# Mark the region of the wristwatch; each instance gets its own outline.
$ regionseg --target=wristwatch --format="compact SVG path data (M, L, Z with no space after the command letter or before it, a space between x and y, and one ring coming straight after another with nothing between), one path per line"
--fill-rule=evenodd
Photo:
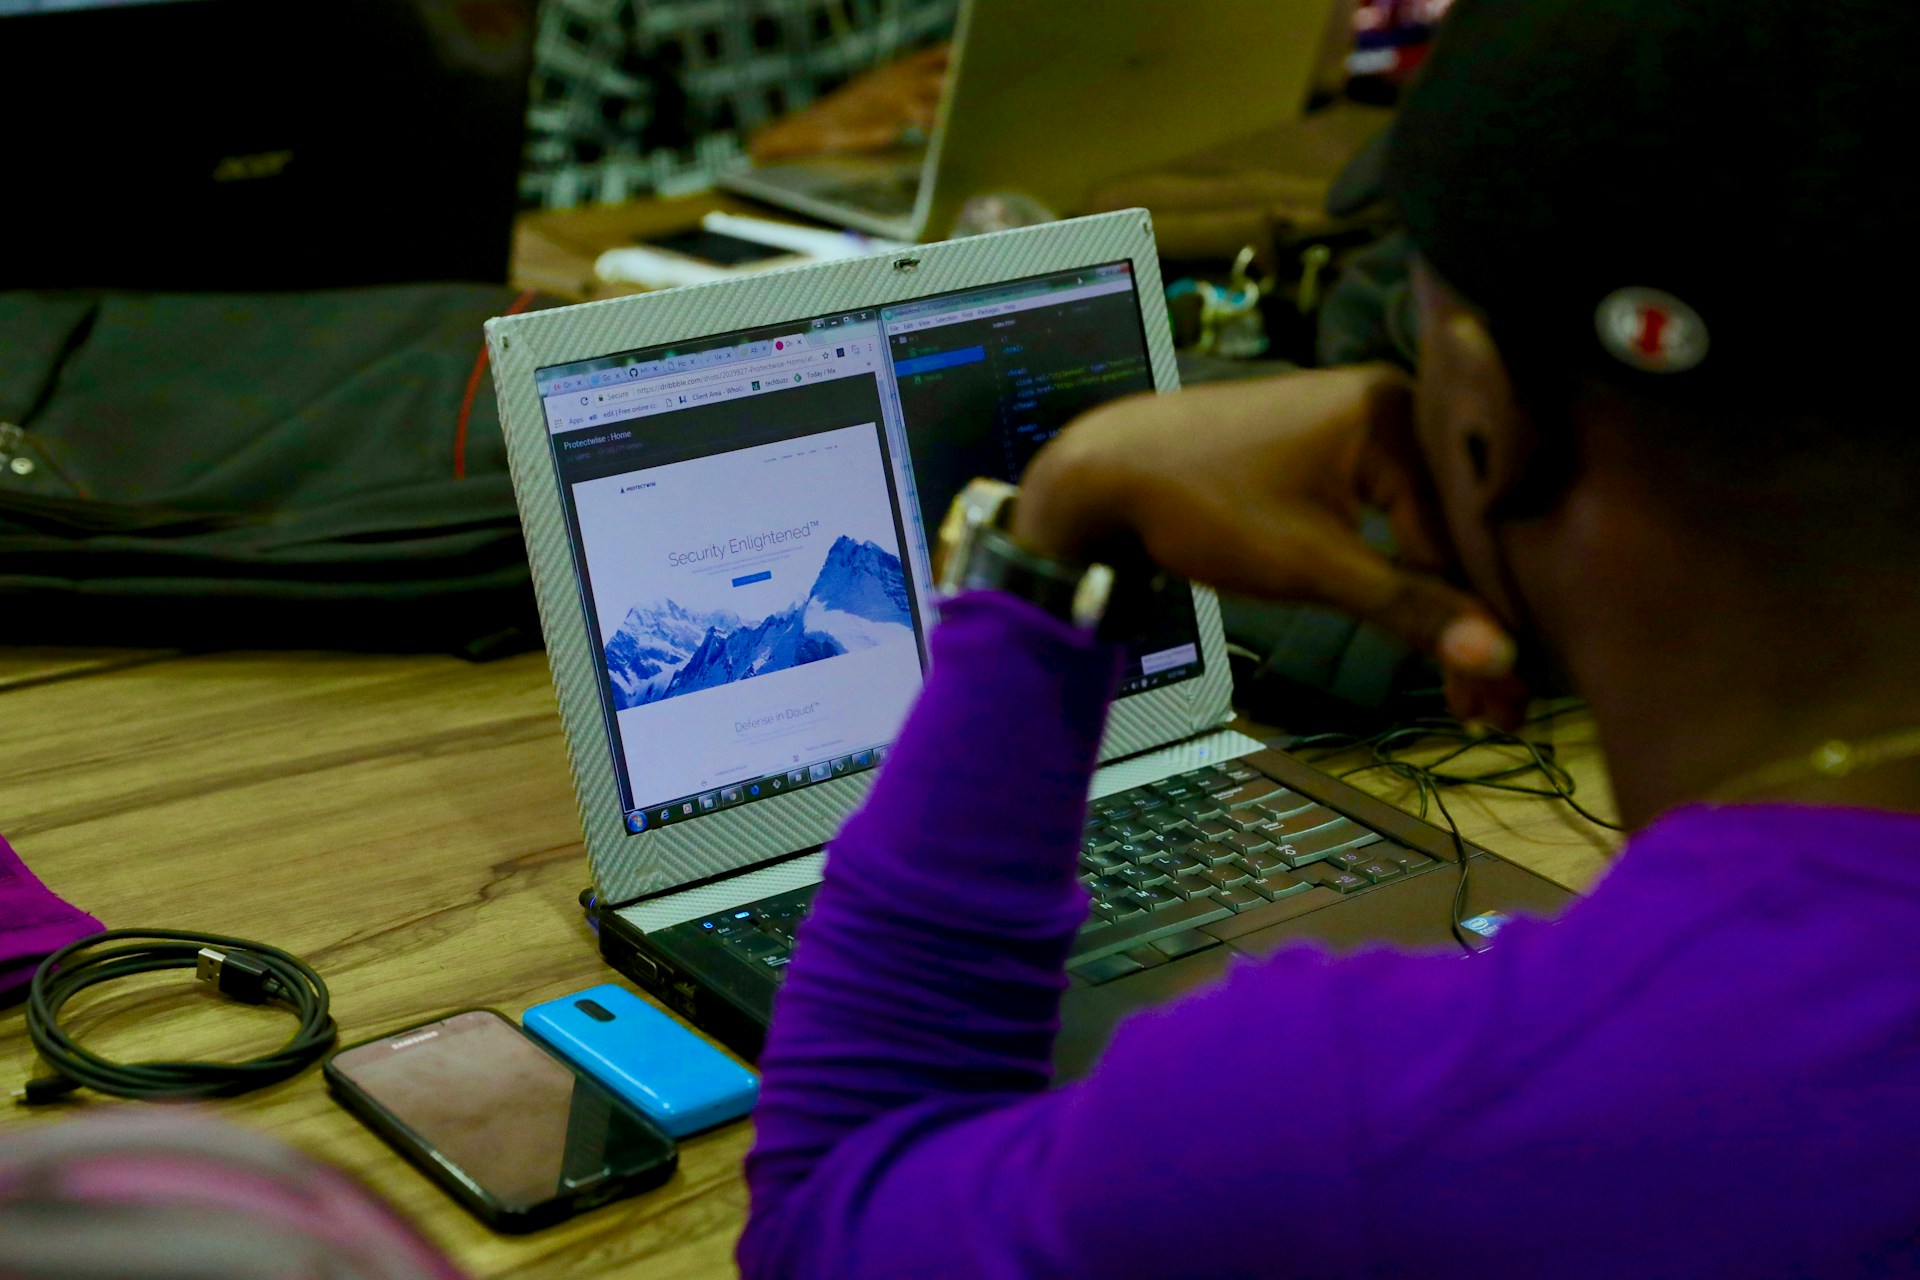
M1072 564L1047 557L1021 544L1007 529L1018 492L1015 485L979 477L968 483L954 499L939 532L941 563L938 587L945 598L970 590L988 589L1003 591L1030 602L1063 621L1092 634L1106 615L1115 580L1114 569L1102 563Z

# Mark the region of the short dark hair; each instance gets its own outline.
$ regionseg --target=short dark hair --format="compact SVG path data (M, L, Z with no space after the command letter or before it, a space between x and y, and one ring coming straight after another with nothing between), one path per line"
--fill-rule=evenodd
M1513 362L1591 371L1651 397L1704 404L1752 394L1768 405L1821 405L1835 364L1896 352L1909 340L1882 320L1889 308L1916 296L1911 205L1891 188L1904 185L1914 94L1904 56L1920 36L1920 9L1848 0L1457 0L1395 126L1386 177L1415 243L1440 274L1482 310ZM1621 289L1659 290L1701 316L1712 342L1704 359L1685 372L1645 372L1612 355L1596 330L1596 308Z
M1843 502L1846 467L1871 487L1920 479L1910 412L1889 416L1893 379L1908 359L1910 326L1887 321L1920 300L1907 156L1914 94L1906 58L1920 34L1920 8L1838 0L1457 0L1395 124L1385 175L1415 245L1439 275L1483 314L1530 412L1555 420L1581 400L1610 400L1675 467L1674 479L1763 479L1794 471L1810 503ZM1601 321L1612 300L1651 291L1675 300L1703 324L1707 346L1662 371L1610 346Z

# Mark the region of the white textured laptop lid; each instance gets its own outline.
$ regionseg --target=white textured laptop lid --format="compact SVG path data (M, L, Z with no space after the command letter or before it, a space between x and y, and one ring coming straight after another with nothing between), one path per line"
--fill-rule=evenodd
M732 873L823 844L864 793L872 775L857 774L633 835L623 821L601 697L599 642L587 624L535 373L540 368L840 311L883 306L947 292L1123 260L1132 264L1155 386L1163 392L1178 389L1177 373L1150 221L1144 210L1132 210L916 248L909 252L789 269L728 281L590 303L489 321L487 335L501 415L595 883L604 901L617 905ZM1217 599L1196 588L1195 607L1204 672L1197 677L1123 699L1113 709L1102 758L1130 755L1217 726L1229 711L1231 687Z

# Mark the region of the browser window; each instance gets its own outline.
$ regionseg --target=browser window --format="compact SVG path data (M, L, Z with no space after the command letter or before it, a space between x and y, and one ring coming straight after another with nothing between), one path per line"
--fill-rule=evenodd
M601 648L605 702L629 831L671 824L875 766L920 685L924 657L920 592L902 559L906 539L895 459L883 420L880 345L873 317L854 314L799 331L736 335L718 345L635 355L542 379L550 435L565 495L585 609Z
M1121 263L962 292L895 308L845 312L537 371L588 626L599 648L602 701L627 830L639 833L876 767L903 721L924 676L926 631L933 621L929 541L956 490L975 474L1017 479L1032 454L1075 415L1114 396L1153 388L1130 265ZM1192 677L1202 670L1190 595L1185 593L1131 649L1124 693Z

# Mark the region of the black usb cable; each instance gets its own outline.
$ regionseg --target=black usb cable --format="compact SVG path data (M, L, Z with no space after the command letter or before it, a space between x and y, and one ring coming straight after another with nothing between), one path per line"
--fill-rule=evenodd
M330 996L324 981L309 965L282 949L245 939L169 930L110 930L73 943L48 956L34 973L28 997L27 1017L30 1039L53 1074L33 1078L14 1096L25 1105L44 1103L81 1087L139 1100L202 1098L237 1095L293 1076L324 1054L334 1044L338 1032L329 1012ZM65 1003L88 986L122 977L176 968L192 968L197 978L240 1002L281 1004L300 1017L300 1026L278 1051L238 1063L179 1061L117 1063L85 1049L63 1030L57 1019Z

